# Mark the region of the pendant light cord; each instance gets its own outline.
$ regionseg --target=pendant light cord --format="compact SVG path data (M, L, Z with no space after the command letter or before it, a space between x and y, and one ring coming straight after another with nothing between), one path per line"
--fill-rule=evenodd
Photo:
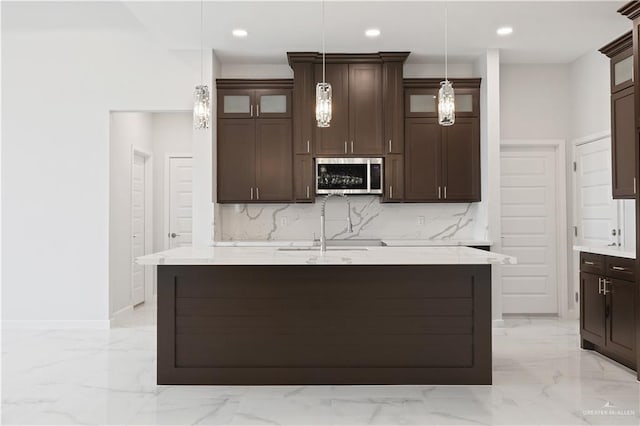
M446 3L445 6L445 81L448 81L448 9Z
M322 58L323 64L323 85L325 82L325 67L326 69L325 60L325 4L324 0L322 0L322 9L321 13L322 17L322 50L323 54Z
M204 0L201 0L200 16L201 18L200 22L201 26L200 31L201 50L200 48L201 58L201 84L202 86L204 81L203 60L203 38L204 40L203 28L204 24L203 11Z

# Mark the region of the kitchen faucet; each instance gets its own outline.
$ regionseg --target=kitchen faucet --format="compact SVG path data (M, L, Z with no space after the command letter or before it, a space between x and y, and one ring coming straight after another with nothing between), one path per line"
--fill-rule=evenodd
M320 222L320 251L323 255L326 251L326 241L325 220L326 204L329 198L333 196L339 196L345 198L347 205L348 212L347 217L347 231L351 233L353 232L353 229L351 217L350 201L347 196L343 193L330 193L323 199L321 207Z

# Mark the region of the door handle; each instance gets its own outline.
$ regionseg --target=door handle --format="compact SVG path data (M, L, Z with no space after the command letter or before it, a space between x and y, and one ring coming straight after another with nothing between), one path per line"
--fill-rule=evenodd
M175 238L181 234L178 234L174 232L175 233L171 233L168 235L172 238Z

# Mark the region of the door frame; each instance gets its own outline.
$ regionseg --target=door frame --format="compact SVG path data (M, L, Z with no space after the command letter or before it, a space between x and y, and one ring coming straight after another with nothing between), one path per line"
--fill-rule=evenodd
M165 153L165 161L163 181L163 194L164 200L163 211L164 209L163 218L163 239L164 243L163 246L164 250L168 250L170 247L170 240L169 236L170 226L170 167L171 159L176 158L189 158L193 160L193 153ZM192 194L193 192L193 184L192 186Z
M571 165L577 161L576 156L576 149L578 146L598 141L599 140L612 137L611 130L607 130L586 136L574 139L571 142ZM572 248L575 243L576 242L575 237L571 234L573 243L571 248L572 252L572 266L570 278L573 278L574 288L575 292L579 295L580 291L579 253L575 251ZM571 201L572 205L572 215L571 219L573 224L577 225L577 195L575 190L577 181L576 173L572 172L571 175L571 187L572 197ZM580 302L574 298L572 298L573 303L572 318L579 319L580 313Z
M131 144L130 173L130 184L129 189L130 201L130 217L129 226L130 248L130 256L132 259L133 249L133 170L136 155L142 156L145 160L145 223L144 227L145 235L145 240L144 245L146 254L153 253L153 162L152 153L133 146ZM145 293L145 302L150 302L153 298L153 284L154 278L153 269L148 266L144 266L145 282L144 295ZM133 265L133 261L130 266L129 283L130 290L132 289ZM131 306L133 307L132 294L130 293Z
M556 244L558 257L556 282L557 286L558 316L561 318L572 318L573 314L569 306L568 288L568 259L572 250L568 243L567 235L568 231L567 200L566 196L567 192L566 165L566 141L563 139L502 139L500 146L500 151L502 152L503 147L521 147L525 148L546 147L550 147L554 148L556 155L556 205L558 213L556 224Z

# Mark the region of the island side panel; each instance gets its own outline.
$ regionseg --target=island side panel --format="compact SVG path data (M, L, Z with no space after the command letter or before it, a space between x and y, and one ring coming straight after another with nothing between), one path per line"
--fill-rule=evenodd
M222 266L204 265L200 266L160 266L158 290L158 384L491 384L490 265L371 265Z

